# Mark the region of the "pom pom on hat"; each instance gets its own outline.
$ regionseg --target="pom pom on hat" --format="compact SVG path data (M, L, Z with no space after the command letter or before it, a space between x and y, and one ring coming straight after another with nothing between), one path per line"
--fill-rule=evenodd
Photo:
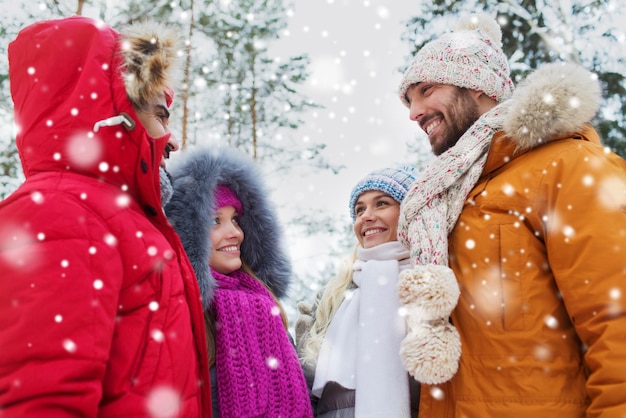
M485 12L462 17L455 30L429 42L417 53L405 73L399 89L400 99L405 106L411 107L406 95L409 88L416 83L425 82L431 82L455 86L480 91L499 102L503 101L511 96L514 87L510 75L508 59L502 49L502 34L499 24Z
M409 165L396 168L385 168L372 171L358 182L352 190L349 203L350 214L354 222L355 216L354 210L357 199L363 193L367 191L377 190L386 193L399 203L401 203L415 179L415 169Z
M238 215L242 216L242 203L238 198L234 191L227 186L220 183L216 188L215 193L215 210L219 210L221 208L226 206L230 206L234 207Z

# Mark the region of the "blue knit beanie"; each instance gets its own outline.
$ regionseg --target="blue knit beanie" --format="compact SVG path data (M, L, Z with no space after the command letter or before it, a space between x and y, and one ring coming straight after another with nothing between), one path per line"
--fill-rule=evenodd
M353 189L350 196L349 206L352 219L354 221L356 217L354 209L357 200L360 195L367 191L377 190L386 193L399 203L401 203L409 189L415 178L415 168L408 165L396 168L389 167L372 171L358 182Z

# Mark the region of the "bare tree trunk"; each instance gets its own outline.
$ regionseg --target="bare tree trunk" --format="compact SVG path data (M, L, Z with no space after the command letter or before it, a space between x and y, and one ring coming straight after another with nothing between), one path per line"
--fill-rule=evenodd
M252 74L252 88L250 102L251 120L252 137L253 155L253 159L256 160L257 158L257 123L258 115L257 117L256 96L257 90L255 80L256 76L255 71L255 55L253 55L251 72Z
M232 116L232 108L231 110L233 100L232 97L232 93L228 93L227 99L225 101L225 106L227 113L228 117L227 122L227 129L228 145L233 147L234 129L233 131L234 125Z
M188 128L189 108L188 103L190 94L189 94L191 82L190 78L191 76L191 61L192 39L192 35L195 28L194 17L194 0L191 0L190 5L190 22L188 36L185 49L186 57L184 68L183 89L182 95L183 109L182 126L181 149L186 149L188 134L187 132Z
M78 0L77 10L76 11L76 15L82 15L83 6L85 2L85 0Z

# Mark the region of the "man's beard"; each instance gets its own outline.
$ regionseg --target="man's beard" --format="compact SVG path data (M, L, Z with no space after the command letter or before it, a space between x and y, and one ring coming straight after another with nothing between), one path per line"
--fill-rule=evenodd
M159 169L160 171L160 176L161 202L163 209L167 205L173 194L173 189L172 180L170 175L162 165Z
M456 144L460 138L474 123L480 116L477 103L473 99L469 91L463 88L458 88L446 112L445 119L445 131L443 134L443 140L440 146L432 151L437 157Z

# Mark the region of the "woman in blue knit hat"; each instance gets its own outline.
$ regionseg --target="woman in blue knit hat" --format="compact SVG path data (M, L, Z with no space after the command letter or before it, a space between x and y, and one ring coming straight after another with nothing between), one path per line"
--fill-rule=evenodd
M352 255L342 263L337 276L330 280L319 294L312 308L302 303L298 307L302 314L296 325L298 351L311 392L311 398L316 417L364 417L368 416L403 417L416 416L419 402L419 385L411 379L403 365L399 354L401 342L406 332L405 319L401 312L396 287L400 271L410 267L408 250L397 241L397 229L401 203L416 175L412 167L389 168L374 170L358 182L352 190L349 202L354 232L358 242Z

